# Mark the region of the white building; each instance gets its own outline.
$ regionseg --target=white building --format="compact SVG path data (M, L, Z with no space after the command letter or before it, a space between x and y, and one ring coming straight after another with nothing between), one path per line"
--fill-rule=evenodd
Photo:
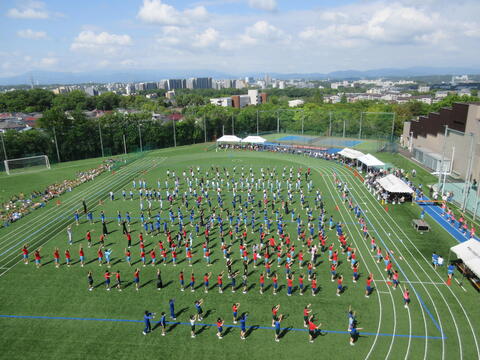
M294 99L296 100L292 100L288 101L289 108L290 107L295 107L300 106L304 104L304 100L298 99Z
M250 99L250 105L257 105L257 104L261 103L260 96L259 98L258 90L248 90L248 96Z
M232 105L232 98L230 97L224 97L220 98L212 98L210 99L210 103L214 105L226 107L231 107Z
M430 87L425 85L421 86L418 87L418 92L423 93L425 93L430 91Z

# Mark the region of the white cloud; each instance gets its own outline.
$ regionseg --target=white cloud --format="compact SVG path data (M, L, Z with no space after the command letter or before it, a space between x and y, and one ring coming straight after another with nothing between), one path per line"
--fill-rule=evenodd
M206 19L208 16L208 12L204 6L199 6L181 11L178 10L174 7L159 0L144 0L142 5L137 15L139 19L147 23L166 25L184 25Z
M248 5L253 8L267 11L272 12L277 10L277 4L276 0L248 0Z
M322 26L309 26L299 33L300 39L317 41L324 44L329 44L335 47L364 45L368 43L373 44L399 44L410 45L417 42L426 42L437 43L450 37L443 31L437 30L445 27L446 23L437 12L428 12L424 9L403 5L399 2L393 3L372 3L359 6L347 6L334 12L325 12L319 17L327 23Z
M57 64L58 63L58 59L54 57L45 57L40 60L39 65L42 67L50 67Z
M122 35L112 34L105 32L96 33L93 31L86 30L79 33L79 34L71 45L71 50L78 50L97 51L107 53L113 53L120 48L126 46L131 45L132 41L129 35Z
M39 39L43 39L47 38L47 36L46 32L42 31L36 31L29 29L23 29L25 30L21 30L17 31L17 36L22 38L29 39L35 39L33 40Z
M195 41L192 46L199 47L207 47L217 43L220 35L218 31L212 28L207 28L204 32L195 35Z
M22 4L17 8L12 8L7 11L7 16L12 18L19 19L48 19L50 15L48 11L45 8L45 3L38 1L29 1Z

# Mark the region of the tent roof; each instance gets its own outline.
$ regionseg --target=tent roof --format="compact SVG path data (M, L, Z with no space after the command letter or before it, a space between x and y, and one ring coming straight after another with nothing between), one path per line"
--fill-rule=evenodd
M377 180L377 182L382 188L388 192L393 193L413 193L414 191L404 182L399 178L393 175L394 174L390 174L386 176Z
M480 241L475 239L471 239L466 241L451 248L451 251L455 253L457 257L461 259L466 265L475 275L480 277Z
M346 157L350 159L357 159L365 155L361 152L360 151L348 148L344 148L344 149L337 153L340 155Z
M368 167L381 167L385 165L385 164L374 156L370 154L366 154L366 155L359 157L357 160L364 164Z
M237 143L241 142L241 139L238 137L234 135L224 135L218 139L217 138L217 142L224 142L233 143Z
M259 136L247 136L247 137L241 140L241 142L246 143L253 143L257 144L260 143L264 143L267 141L266 139Z

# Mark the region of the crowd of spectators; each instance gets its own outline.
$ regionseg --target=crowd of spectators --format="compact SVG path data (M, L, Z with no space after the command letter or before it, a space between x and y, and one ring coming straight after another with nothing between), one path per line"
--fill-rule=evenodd
M58 197L66 192L70 192L76 187L84 183L92 180L99 175L106 171L109 171L116 160L108 159L98 166L98 167L77 173L74 179L67 180L49 185L41 191L37 190L28 195L21 193L13 196L6 202L0 205L0 223L5 227L25 216L39 208L45 207L48 202L53 199Z

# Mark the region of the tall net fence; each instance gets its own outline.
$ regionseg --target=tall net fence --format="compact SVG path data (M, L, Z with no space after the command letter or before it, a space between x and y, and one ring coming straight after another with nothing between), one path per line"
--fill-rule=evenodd
M479 188L478 183L480 179L480 148L479 139L472 133L468 134L446 127L444 133L434 135L426 132L414 142L416 144L411 146L414 159L432 171L432 173L438 176L438 182L433 188L434 192L431 194L437 199L447 199L455 204L462 210L478 214L479 196Z

